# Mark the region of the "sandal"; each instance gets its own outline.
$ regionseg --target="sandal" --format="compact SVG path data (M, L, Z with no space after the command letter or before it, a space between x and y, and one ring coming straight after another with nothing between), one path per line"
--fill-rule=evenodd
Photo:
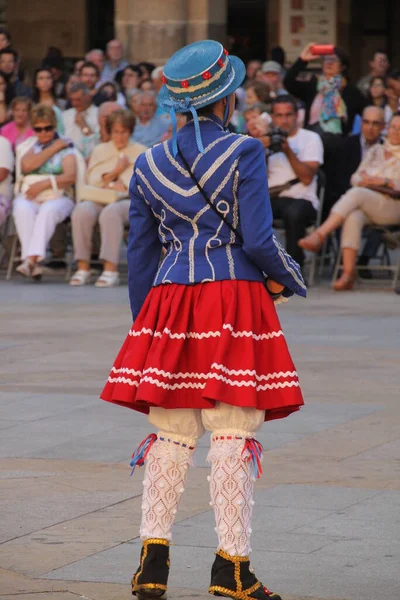
M103 271L99 278L96 280L95 285L97 287L103 287L101 288L119 286L120 282L119 272L109 271Z
M349 274L344 272L339 279L336 280L333 285L333 289L336 291L341 291L350 290L353 288L355 281L355 274Z
M72 276L69 282L70 286L81 286L85 285L90 282L91 276L91 272L89 271L81 270L77 270Z
M42 277L44 272L44 268L39 264L35 264L32 271L31 275L34 280L39 281L40 281Z
M32 274L33 264L30 259L26 259L16 268L16 272L17 272L24 277L29 278Z
M324 242L324 237L317 231L313 231L312 233L303 238L298 241L298 246L304 249L315 253L320 250Z

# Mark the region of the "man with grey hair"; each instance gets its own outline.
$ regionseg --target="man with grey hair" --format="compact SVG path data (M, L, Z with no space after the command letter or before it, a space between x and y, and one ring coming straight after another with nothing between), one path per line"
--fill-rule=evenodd
M121 42L117 39L113 39L108 42L106 46L106 52L108 59L105 65L101 74L101 83L104 83L108 81L114 81L116 74L127 66L128 66L128 62L123 56L123 47Z
M149 91L140 93L135 95L138 117L137 123L134 131L133 138L134 141L142 144L147 147L151 147L160 142L164 134L168 130L170 123L170 119L156 115L157 103L157 99L154 93Z
M282 79L282 68L280 64L275 61L270 60L263 63L261 67L261 80L268 84L271 90L271 96L275 97L286 94L288 92L284 89Z
M85 62L89 62L95 65L98 69L100 75L102 74L105 64L105 57L104 52L100 49L91 49L85 56ZM101 85L100 79L95 86L98 87Z
M84 83L79 82L72 85L69 92L69 101L73 107L63 112L63 122L66 136L71 139L76 147L83 155L87 160L98 140L99 132L98 113L98 109L92 102L92 98L90 90Z

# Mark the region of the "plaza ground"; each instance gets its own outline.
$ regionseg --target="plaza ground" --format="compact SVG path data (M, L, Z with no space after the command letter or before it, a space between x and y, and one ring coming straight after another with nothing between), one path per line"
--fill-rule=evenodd
M151 431L144 416L103 402L98 397L114 358L131 324L126 287L101 290L91 286L76 290L54 279L39 285L16 280L0 284L0 600L122 600L130 598L129 580L137 565L140 549L138 536L143 472L139 469L131 479L128 462L134 447ZM251 559L258 575L270 589L281 592L284 600L398 600L400 596L400 319L400 297L387 289L369 290L366 284L352 293L335 294L325 287L312 289L306 301L296 298L278 310L299 373L306 401L303 411L286 419L266 424L259 437L265 448L264 475L257 485ZM216 541L207 487L207 437L203 437L196 454L196 467L190 472L177 523L171 555L170 600L190 598L205 600Z

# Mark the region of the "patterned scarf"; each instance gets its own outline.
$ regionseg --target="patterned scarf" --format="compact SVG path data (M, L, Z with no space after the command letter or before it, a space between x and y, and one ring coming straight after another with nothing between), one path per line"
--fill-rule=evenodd
M320 118L320 126L324 131L336 134L342 134L342 120L347 118L347 111L346 106L339 92L339 90L342 84L342 76L338 75L328 80L323 76L320 77L317 88L318 93L322 95L323 99L322 104L322 108Z

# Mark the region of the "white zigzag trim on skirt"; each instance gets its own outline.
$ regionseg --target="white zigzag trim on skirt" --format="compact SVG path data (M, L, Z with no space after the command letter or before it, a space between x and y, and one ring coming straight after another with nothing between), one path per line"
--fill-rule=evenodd
M129 332L129 336L134 337L138 337L143 334L151 335L157 338L161 338L164 334L169 336L172 339L200 339L221 337L221 331L211 331L199 333L194 332L180 333L172 333L167 327L162 331L154 331L143 327L140 331L130 330ZM232 336L236 338L241 337L249 337L257 341L266 340L279 337L284 335L282 330L261 334L255 334L251 331L234 331L233 326L229 324L223 324L223 330L229 330Z
M123 377L119 377L115 378L109 377L108 380L109 383L122 383L137 387L142 383L149 383L167 390L172 390L185 388L188 389L204 389L207 384L205 383L185 382L170 384L148 376L144 376L140 381L133 381ZM234 381L225 377L222 375L211 373L208 378L219 380L234 387L252 387L256 388L256 391L261 391L290 387L299 387L299 381L276 382L268 384L260 385L253 381Z
M111 371L116 374L121 373L127 374L140 377L149 373L169 379L218 379L223 376L214 373L184 372L172 373L154 367L150 367L142 371L126 368L116 369L114 366ZM224 366L213 362L211 369L218 369L231 376L250 376L254 377L256 381L260 381L272 379L285 378L297 378L298 376L297 371L275 372L262 375L258 375L255 370L231 370Z
M229 369L223 365L213 363L210 369L216 369L220 370L228 375L232 376L250 376L254 377L258 381L280 378L298 377L298 373L295 371L290 371L282 372L284 371L269 373L266 375L258 375L255 370L240 370Z
M108 377L108 383L120 383L129 384L130 386L134 386L138 387L139 385L139 381L135 381L128 379L124 377L115 377L117 378Z

